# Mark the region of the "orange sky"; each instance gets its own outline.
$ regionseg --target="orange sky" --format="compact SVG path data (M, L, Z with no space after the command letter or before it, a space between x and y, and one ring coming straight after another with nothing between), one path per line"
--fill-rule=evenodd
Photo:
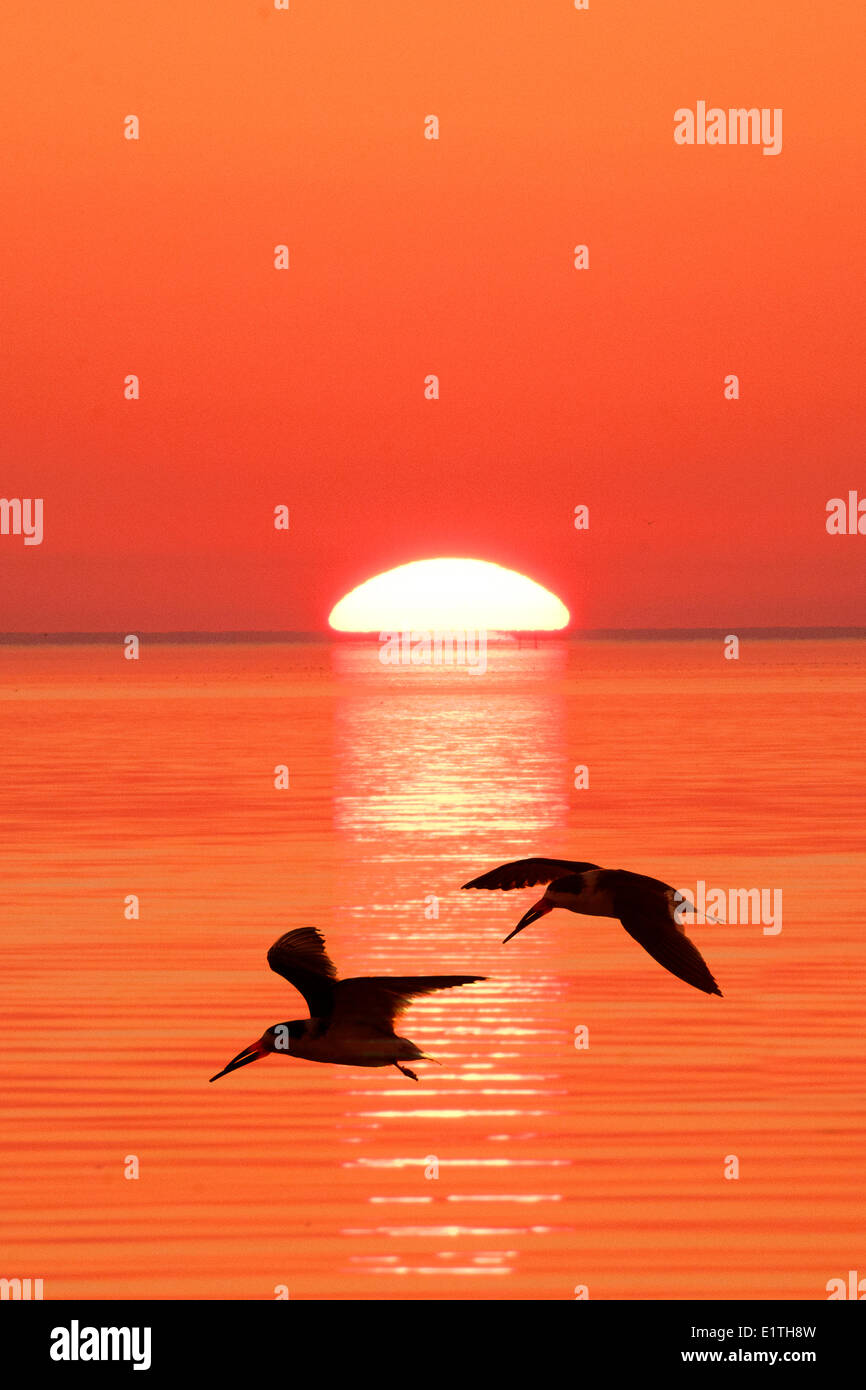
M485 4L292 0L289 13L241 0L99 0L53 6L6 0L2 22L2 497L44 497L45 541L37 547L0 535L4 631L318 628L346 589L387 566L435 554L469 554L517 567L553 589L588 627L864 623L863 538L826 535L825 502L866 483L855 400L862 396L863 320L851 310L862 277L856 215L862 203L861 7L853 3L604 3L578 13L568 0L499 0ZM701 99L716 105L784 108L784 149L676 147L672 113ZM270 517L277 502L291 506L291 532L274 533ZM123 400L123 378L140 374L142 400ZM590 245L590 271L572 269L572 247ZM740 374L741 400L722 399L726 373ZM590 531L572 529L575 504L590 505ZM273 247L290 245L291 270L273 270ZM141 140L123 140L123 118L139 115ZM441 377L441 400L424 401L426 374ZM422 138L426 114L440 118L439 142Z

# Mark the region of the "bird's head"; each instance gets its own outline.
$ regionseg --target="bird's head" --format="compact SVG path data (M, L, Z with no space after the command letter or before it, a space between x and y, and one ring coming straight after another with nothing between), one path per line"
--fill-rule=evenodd
M272 1053L287 1054L291 1051L292 1041L304 1037L306 1021L298 1020L279 1023L267 1029L258 1040L245 1049L229 1062L225 1068L210 1079L212 1081Z
M557 878L549 883L544 894L526 913L512 932L504 939L505 943L530 924L557 907L573 908L574 901L585 890L586 885L581 874L571 874Z

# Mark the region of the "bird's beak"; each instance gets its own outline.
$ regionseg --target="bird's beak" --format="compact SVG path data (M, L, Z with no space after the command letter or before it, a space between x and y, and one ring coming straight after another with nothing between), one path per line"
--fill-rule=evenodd
M223 1070L209 1079L211 1082L266 1055L265 1049L261 1047L262 1042L258 1041L245 1049L229 1062Z
M526 927L544 915L553 910L553 905L542 898L528 910L515 928L504 940L504 944Z

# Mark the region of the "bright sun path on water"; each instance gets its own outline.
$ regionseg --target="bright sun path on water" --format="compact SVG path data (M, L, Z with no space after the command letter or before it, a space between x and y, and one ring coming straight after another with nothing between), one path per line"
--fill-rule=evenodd
M562 629L569 621L569 611L555 595L524 575L487 561L461 558L439 558L410 562L371 578L344 596L331 611L329 625L340 632L419 631L550 631Z

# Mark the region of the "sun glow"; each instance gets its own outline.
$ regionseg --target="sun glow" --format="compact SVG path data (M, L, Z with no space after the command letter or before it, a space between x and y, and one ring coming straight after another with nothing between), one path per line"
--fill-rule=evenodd
M342 632L419 631L555 631L569 624L569 611L555 595L524 575L490 562L463 558L439 558L410 562L373 577L346 594L333 608L328 619L332 629Z

